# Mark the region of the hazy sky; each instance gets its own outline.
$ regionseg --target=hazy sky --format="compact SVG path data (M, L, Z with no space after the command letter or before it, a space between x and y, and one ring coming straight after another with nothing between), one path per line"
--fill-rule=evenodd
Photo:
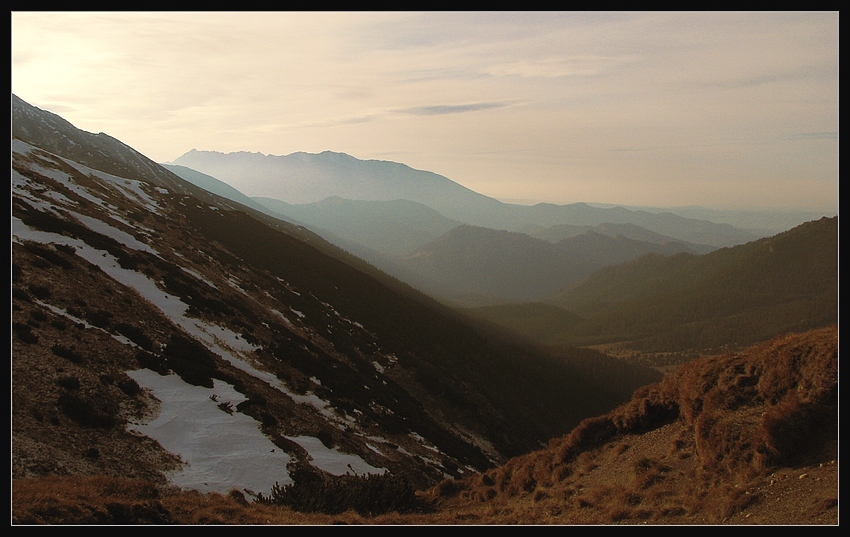
M190 149L259 152L276 155L333 150L364 159L392 160L441 174L483 194L499 198L571 203L576 201L661 206L698 204L711 207L809 209L835 213L838 202L838 12L635 12L301 13L12 12L12 91L27 102L58 114L85 131L109 133L158 162L172 161Z

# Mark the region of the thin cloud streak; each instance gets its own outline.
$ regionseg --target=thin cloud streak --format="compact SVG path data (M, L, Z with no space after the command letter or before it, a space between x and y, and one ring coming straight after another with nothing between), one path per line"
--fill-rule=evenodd
M420 106L397 110L398 113L420 116L426 116L465 113L500 108L511 105L511 103L499 102L494 103L488 102L475 103L458 105L438 105Z

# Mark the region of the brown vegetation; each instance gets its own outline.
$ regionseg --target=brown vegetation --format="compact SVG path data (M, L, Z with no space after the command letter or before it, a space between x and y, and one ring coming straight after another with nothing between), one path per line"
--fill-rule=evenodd
M247 502L241 495L202 494L164 489L151 483L110 478L44 478L13 481L13 524L137 523L216 524L825 524L838 524L837 422L838 378L837 326L798 335L787 335L744 352L694 360L657 383L640 389L629 403L606 415L585 420L567 436L552 440L546 449L510 460L505 466L462 480L448 480L420 493L417 512L368 516L349 510L339 514L299 513L286 506Z
M820 494L805 499L813 504L805 514L784 504L770 523L837 522L837 475L834 463L837 456L837 424L838 376L837 327L782 337L739 354L730 354L694 360L658 383L639 389L629 403L606 415L585 420L568 435L552 441L546 450L513 459L502 467L450 487L443 485L430 491L441 504L461 509L484 500L508 505L527 501L546 503L566 523L722 523L764 500L766 494L752 494L777 472L814 466L826 480Z

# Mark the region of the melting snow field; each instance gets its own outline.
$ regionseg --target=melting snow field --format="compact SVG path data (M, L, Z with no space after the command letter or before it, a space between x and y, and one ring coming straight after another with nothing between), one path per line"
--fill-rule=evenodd
M234 407L245 398L226 383L215 379L213 389L189 385L176 375L162 376L148 369L127 372L141 386L150 390L162 402L159 415L149 423L133 423L130 428L157 440L167 451L179 455L186 464L182 470L168 475L172 483L183 488L226 493L235 488L246 492L268 494L276 481L281 485L291 483L286 468L291 459L288 454L278 449L259 429L255 419L238 412L229 413L219 408L220 403L229 402Z
M163 376L148 369L127 372L141 386L150 390L162 402L159 414L151 422L131 424L130 428L157 440L167 451L179 455L186 464L182 470L168 475L172 483L183 488L226 493L235 488L253 494L260 493L268 495L275 483L282 485L291 483L286 466L292 459L277 447L259 430L257 422L252 418L235 411L229 414L218 405L229 402L233 408L246 399L229 384L215 379L213 389L189 385L173 374ZM347 454L325 447L318 438L307 436L289 437L304 448L312 458L310 464L334 475L380 473L386 471L367 464L359 456Z

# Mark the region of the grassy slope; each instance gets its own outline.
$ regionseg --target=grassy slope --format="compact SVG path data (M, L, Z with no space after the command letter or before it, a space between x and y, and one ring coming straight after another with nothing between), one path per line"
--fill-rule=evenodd
M700 359L636 393L632 400L609 414L586 420L569 435L552 440L546 449L513 459L503 466L461 481L446 481L420 494L417 512L372 517L349 511L334 515L298 513L286 507L246 503L239 495L184 493L160 489L147 482L104 478L46 478L13 482L12 524L104 523L253 524L719 524L837 524L838 485L837 462L837 326L801 334L784 336L741 353Z

